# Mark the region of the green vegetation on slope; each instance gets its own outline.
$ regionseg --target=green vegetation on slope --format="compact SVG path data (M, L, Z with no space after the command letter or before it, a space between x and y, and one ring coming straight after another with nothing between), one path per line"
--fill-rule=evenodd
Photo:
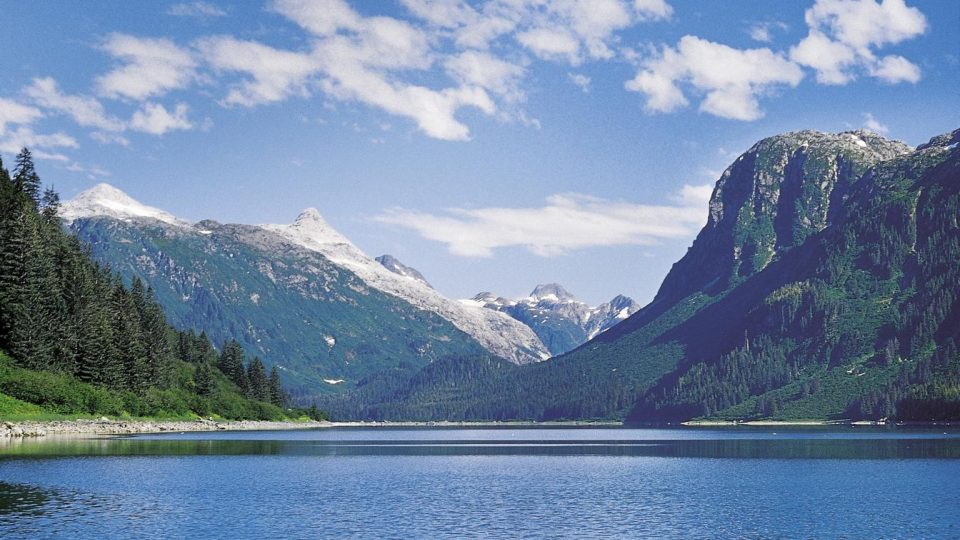
M924 421L960 418L960 225L960 129L915 150L860 131L835 135L804 131L758 142L723 174L712 199L710 220L684 258L675 264L653 304L573 352L539 365L482 371L474 381L461 376L458 359L439 362L414 377L380 377L348 398L328 403L335 417L442 418L456 402L455 415L478 419L557 419L626 418L632 422L674 422L697 418L734 419L889 419Z
M217 345L234 338L248 351L261 357L267 366L277 366L294 402L307 403L325 394L339 392L361 379L380 370L404 369L413 372L449 354L480 354L486 351L473 339L440 316L372 288L347 270L337 267L322 255L292 244L257 227L203 221L195 227L178 227L151 220L123 221L100 217L73 220L69 229L90 246L92 256L128 279L140 278L151 286L174 327L202 329ZM345 384L329 384L327 380L345 380Z
M57 194L49 189L43 192L29 152L25 149L19 156L12 177L0 161L0 349L10 355L0 354L0 412L14 416L45 414L176 417L215 415L232 419L280 419L301 414L283 410L285 398L276 370L268 376L259 358L248 361L236 342L229 342L218 356L206 336L172 330L149 288L136 278L128 288L108 269L93 263L79 241L61 230Z

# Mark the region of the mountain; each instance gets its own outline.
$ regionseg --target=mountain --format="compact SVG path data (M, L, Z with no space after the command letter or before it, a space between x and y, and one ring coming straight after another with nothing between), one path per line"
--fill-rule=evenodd
M530 327L554 356L568 352L635 313L641 307L627 296L619 295L610 301L595 307L591 307L577 299L558 284L540 284L528 296L514 301L496 296L488 292L483 292L464 302L468 305L477 305L507 314Z
M137 202L113 187L101 184L64 204L61 213L69 229L90 246L93 257L129 278L138 277L152 287L175 327L203 329L217 345L234 336L250 354L260 355L268 365L277 365L286 384L303 400L323 393L347 389L368 375L384 368L418 369L443 356L489 353L519 363L543 360L550 356L531 329L503 314L467 306L444 297L423 283L394 273L366 255L324 221L315 209L307 209L290 225L227 225L208 220L193 224Z
M382 377L333 405L339 415L369 417L504 419L625 418L631 422L674 422L697 418L729 419L858 419L939 420L960 418L960 149L959 129L915 148L861 130L836 134L806 131L774 136L758 142L723 171L710 200L708 222L683 258L673 266L652 302L626 320L569 353L542 364L514 367L492 358L481 361L454 359L434 363L412 376Z
M413 268L405 265L397 259L387 253L376 258L375 260L387 269L394 273L414 280L428 287L433 288L430 284L420 272Z

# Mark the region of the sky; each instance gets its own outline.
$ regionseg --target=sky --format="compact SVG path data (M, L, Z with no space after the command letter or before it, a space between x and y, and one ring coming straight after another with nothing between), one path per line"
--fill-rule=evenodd
M388 253L421 271L436 288L451 297L469 297L484 290L508 297L526 296L537 283L557 282L593 305L622 293L646 304L705 222L711 186L730 162L761 138L788 131L869 129L915 145L960 126L960 1L846 0L691 2L676 0L490 1L414 0L348 3L344 1L28 2L0 1L4 38L0 53L0 154L8 167L21 146L32 148L41 177L67 198L104 181L143 202L189 220L213 219L226 223L288 223L310 206L370 256Z

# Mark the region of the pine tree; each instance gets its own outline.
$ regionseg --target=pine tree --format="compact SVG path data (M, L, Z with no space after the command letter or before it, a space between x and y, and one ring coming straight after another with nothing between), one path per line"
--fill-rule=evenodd
M245 393L249 387L245 368L244 367L244 353L242 348L236 340L231 340L225 344L221 353L218 368L235 384Z
M46 222L57 225L59 228L59 219L58 215L60 207L60 199L58 193L52 188L48 188L44 190L41 202L42 214Z
M16 188L24 193L33 202L34 208L39 204L41 194L39 177L36 172L32 158L32 154L29 149L23 148L16 158L16 165L13 175L13 180Z
M149 371L146 360L146 354L141 335L141 325L132 295L120 283L116 283L113 288L111 312L114 345L119 365L123 366L123 387L138 393L145 391L149 383Z
M208 397L213 395L216 387L214 378L213 369L209 363L205 362L197 364L194 376L194 382L196 391L199 395Z
M247 394L250 398L262 401L270 401L268 382L264 365L259 357L255 357L249 364L247 370L248 389Z
M268 383L269 401L275 405L281 407L285 406L287 399L281 384L278 371L276 366L272 366L271 372Z

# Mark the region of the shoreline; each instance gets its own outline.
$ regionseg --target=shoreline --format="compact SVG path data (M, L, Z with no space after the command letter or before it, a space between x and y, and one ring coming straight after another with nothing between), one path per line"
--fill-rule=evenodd
M218 421L202 419L176 421L152 420L112 420L104 417L99 419L56 420L48 421L0 421L0 440L22 438L40 438L48 436L86 436L223 431L271 431L357 427L382 427L386 428L407 427L525 427L533 426L580 427L598 426L613 427L622 426L620 422L578 421L537 422L528 421L506 422L493 421L485 422L453 421L349 421L343 422L321 421L268 421L250 420L230 421L226 420Z
M882 426L905 427L952 427L960 425L956 422L904 422L807 420L785 421L763 420L741 421L711 420L693 420L675 424L639 425L624 426L621 422L609 421L551 421L547 422L525 421L338 421L261 421L257 420L217 421L204 419L190 420L153 421L149 420L112 420L104 417L99 419L58 420L46 421L0 421L0 441L21 438L40 438L48 436L72 437L219 431L272 431L339 428L412 428L435 427L463 428L510 427L539 427L543 428L586 427L664 428L755 427L877 427Z

